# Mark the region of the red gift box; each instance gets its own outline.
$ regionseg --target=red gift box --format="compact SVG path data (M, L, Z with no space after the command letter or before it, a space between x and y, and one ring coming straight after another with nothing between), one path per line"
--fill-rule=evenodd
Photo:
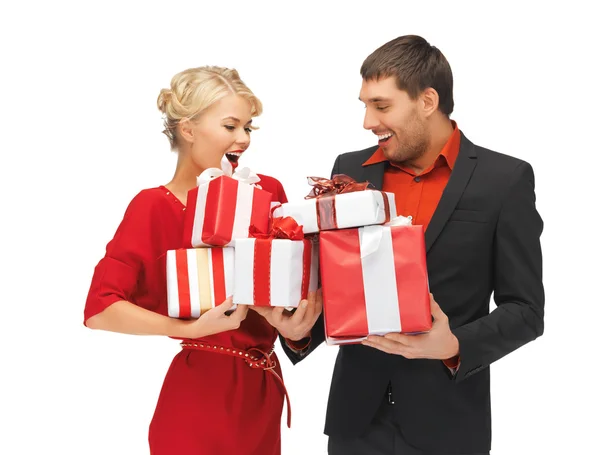
M329 344L357 343L371 334L382 335L389 333L420 333L429 331L432 324L423 226L372 226L334 231L324 231L320 233L320 261L326 336Z
M248 238L251 224L258 232L268 232L272 194L256 187L227 176L221 176L188 191L186 213L183 232L186 247L226 246L237 238Z

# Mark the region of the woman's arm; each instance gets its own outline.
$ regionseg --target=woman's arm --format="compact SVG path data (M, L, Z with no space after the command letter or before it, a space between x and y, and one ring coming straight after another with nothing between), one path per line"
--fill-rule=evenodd
M127 334L142 335L160 335L178 338L199 338L225 331L237 329L245 318L247 313L247 305L238 305L237 309L229 316L224 314L233 306L231 298L226 301L205 313L199 319L189 320L181 320L168 317L137 306L127 301L122 300L115 302L99 313L89 318L86 322L86 326L92 329L103 330Z

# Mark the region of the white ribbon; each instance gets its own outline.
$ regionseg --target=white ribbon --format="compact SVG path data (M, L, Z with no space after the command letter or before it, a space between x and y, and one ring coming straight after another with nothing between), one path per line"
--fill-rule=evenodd
M256 184L261 180L255 172L251 171L247 166L242 168L238 169L233 173L232 178L244 183L251 185L257 186Z
M384 226L407 226L412 225L412 216L405 217L403 216L398 216L394 218L393 218L387 223L384 224Z
M261 181L257 174L252 171L247 167L240 168L233 173L233 168L226 156L223 156L221 163L221 169L215 168L209 168L202 172L197 178L197 186L205 184L214 179L221 176L227 176L237 180L242 183L262 188L256 184Z
M197 178L197 186L200 186L207 183L215 178L225 175L225 174L222 169L214 168L208 168L200 174Z
M412 217L397 216L383 225L376 225L361 227L362 234L360 238L361 244L361 258L364 258L376 252L380 247L383 231L386 227L399 226L408 226L412 224Z

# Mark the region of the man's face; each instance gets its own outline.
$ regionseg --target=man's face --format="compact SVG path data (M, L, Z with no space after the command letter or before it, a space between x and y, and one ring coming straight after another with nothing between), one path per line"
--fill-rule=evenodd
M430 141L430 136L420 109L421 100L418 98L413 101L405 91L398 89L394 77L389 77L376 80L363 80L359 98L365 104L366 110L363 126L378 136L379 144L386 158L395 163L409 163L421 157L426 151Z

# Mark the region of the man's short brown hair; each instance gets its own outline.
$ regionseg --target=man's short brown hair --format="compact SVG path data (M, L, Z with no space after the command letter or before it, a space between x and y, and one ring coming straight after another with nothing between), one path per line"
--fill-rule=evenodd
M430 87L437 91L439 98L439 110L448 116L452 113L454 105L453 96L453 80L452 73L449 63L439 49L429 44L424 38L414 35L406 35L397 38L383 45L366 58L362 65L360 72L364 80L376 80L389 77L394 77L398 88L407 92L411 99L416 99L421 92Z

